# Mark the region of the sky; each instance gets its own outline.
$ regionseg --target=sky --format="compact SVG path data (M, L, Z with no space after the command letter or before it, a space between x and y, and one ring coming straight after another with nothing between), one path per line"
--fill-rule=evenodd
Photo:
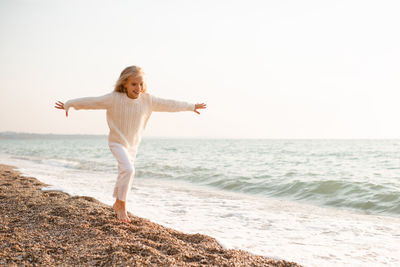
M54 103L80 97L103 95L111 91L120 73L126 66L137 65L144 69L148 85L148 92L159 97L197 103L207 102L208 108L199 116L193 112L171 113L153 113L146 130L145 137L253 138L400 138L400 48L400 1L339 0L333 1L309 0L265 0L261 1L207 0L198 1L174 0L121 1L89 0L0 0L0 131L67 134L108 134L105 111L71 111L67 119L63 112L54 108Z

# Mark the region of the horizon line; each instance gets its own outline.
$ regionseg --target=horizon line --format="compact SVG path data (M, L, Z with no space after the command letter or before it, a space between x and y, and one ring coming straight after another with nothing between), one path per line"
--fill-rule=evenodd
M238 140L236 139L249 140L400 140L400 137L389 138L387 137L224 137L218 136L214 137L206 136L173 136L175 137L167 136L143 136L143 139L229 139ZM42 133L26 132L4 131L0 131L0 137L15 136L19 135L34 136L67 136L71 137L75 136L96 137L107 137L109 134L86 134L76 133L72 134L52 133Z

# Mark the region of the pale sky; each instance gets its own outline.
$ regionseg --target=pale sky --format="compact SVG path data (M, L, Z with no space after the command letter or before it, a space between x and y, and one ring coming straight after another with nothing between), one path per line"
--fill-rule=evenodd
M312 0L236 1L229 0L175 1L120 1L0 0L0 131L72 134L108 134L104 111L71 111L67 120L63 112L54 108L54 101L89 96L98 96L111 92L122 69L130 65L140 65L147 74L148 93L161 97L197 103L206 102L209 108L199 116L194 113L153 113L146 131L146 136L163 137L268 138L400 138L400 1L339 0L331 1Z

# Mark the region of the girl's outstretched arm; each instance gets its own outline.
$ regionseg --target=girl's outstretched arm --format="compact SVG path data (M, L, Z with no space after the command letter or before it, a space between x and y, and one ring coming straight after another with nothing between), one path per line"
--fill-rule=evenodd
M193 111L197 113L198 114L200 114L198 110L199 109L205 109L207 105L203 103L199 104L190 104L190 103L173 100L160 98L154 96L150 96L151 98L152 111L161 112L172 112L189 111Z
M111 106L112 102L113 93L110 93L105 95L97 97L87 97L69 100L64 105L64 103L60 101L56 102L56 104L55 108L59 109L63 109L66 110L66 116L68 116L68 112L69 108L73 107L77 110L82 109L106 109Z

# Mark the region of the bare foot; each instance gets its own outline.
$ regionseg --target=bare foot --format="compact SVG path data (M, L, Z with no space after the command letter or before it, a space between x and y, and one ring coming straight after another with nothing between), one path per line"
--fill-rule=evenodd
M126 202L122 201L118 199L116 199L116 201L113 206L113 208L115 211L117 218L120 222L124 222L128 223L131 221L128 216L126 209Z

